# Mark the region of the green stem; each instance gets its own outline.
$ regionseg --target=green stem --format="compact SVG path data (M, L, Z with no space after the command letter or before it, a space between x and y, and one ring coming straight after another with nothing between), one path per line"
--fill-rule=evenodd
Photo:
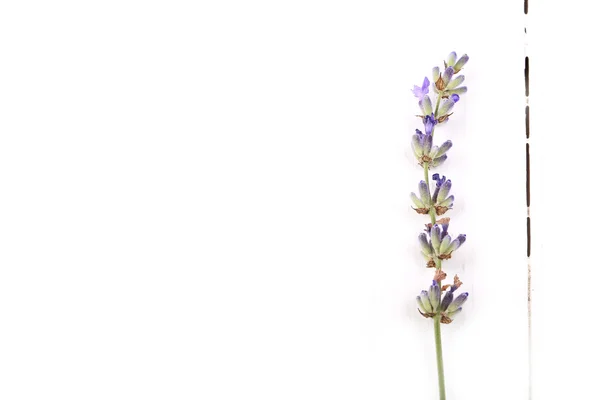
M441 336L441 323L440 325L441 315L439 314L434 317L434 331L435 339L436 353L438 376L438 383L440 400L446 400L445 387L445 383L443 361L442 349Z
M427 186L429 189L429 163L425 162L424 165L424 175ZM436 222L435 215L435 208L432 206L430 209L429 213L431 220L432 227ZM431 189L430 192L431 194Z
M434 114L434 118L438 119L438 112L441 99L444 92L439 92L438 95L436 102L435 110ZM431 135L433 139L433 137L435 129L435 124L432 128Z
M434 331L436 351L439 394L440 400L446 400L445 387L445 380L443 363L443 359L441 337L441 315L439 312L434 318ZM435 109L434 116L437 120L439 107L443 92L438 93ZM436 223L435 209L432 206L429 213L432 226ZM424 164L425 181L429 189L429 176L428 163ZM437 257L435 257L436 270L441 270L442 260ZM432 139L435 129L435 124L431 133Z
M436 224L436 219L435 208L432 206L430 209L429 214L431 221L432 226Z

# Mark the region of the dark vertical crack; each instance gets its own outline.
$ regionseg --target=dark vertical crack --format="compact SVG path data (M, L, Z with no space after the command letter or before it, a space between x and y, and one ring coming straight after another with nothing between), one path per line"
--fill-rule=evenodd
M525 58L525 96L528 97L529 95L529 58L527 55Z
M526 202L528 209L530 206L530 160L529 143L526 143ZM528 236L529 238L529 234L528 232ZM529 256L529 251L528 254Z
M530 115L529 106L528 104L525 108L525 125L526 135L526 139L529 139L530 135L530 126L529 121Z

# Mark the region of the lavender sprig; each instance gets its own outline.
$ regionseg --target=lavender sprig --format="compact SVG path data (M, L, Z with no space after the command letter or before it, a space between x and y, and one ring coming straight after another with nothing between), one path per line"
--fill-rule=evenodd
M427 261L426 266L435 269L435 274L429 290L423 290L417 298L418 310L425 318L433 318L438 372L438 381L440 400L446 400L441 339L441 324L450 324L462 310L462 306L468 297L468 293L463 293L455 297L454 292L463 284L456 275L452 285L443 285L442 281L446 278L446 273L442 271L442 262L451 258L453 253L461 247L466 240L466 235L460 234L453 239L448 232L450 218L435 219L452 209L455 199L454 195L450 195L452 184L451 180L438 173L433 174L431 178L435 183L435 189L430 186L429 169L441 166L448 158L448 152L452 147L452 143L449 139L437 147L434 143L434 133L437 126L447 123L453 113L456 104L467 91L467 87L462 85L465 79L464 75L457 75L463 68L469 59L466 54L457 59L457 54L453 51L444 62L443 70L436 66L432 71L432 96L436 95L435 108L430 97L430 81L426 76L421 86L415 85L412 91L417 98L421 114L417 115L423 123L423 131L416 129L416 133L412 136L412 149L418 163L424 169L424 179L419 182L418 195L413 192L410 196L417 213L429 216L431 222L426 225L426 233L421 233L418 238L420 244L421 252Z

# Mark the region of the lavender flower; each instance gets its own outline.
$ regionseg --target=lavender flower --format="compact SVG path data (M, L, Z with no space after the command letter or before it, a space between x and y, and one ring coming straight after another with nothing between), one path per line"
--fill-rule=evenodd
M432 206L435 206L436 214L439 216L443 215L446 212L453 206L454 195L448 196L452 184L450 179L446 180L445 176L440 177L437 173L432 176L432 179L436 181L436 187L434 192L432 196Z
M462 284L456 275L452 286L446 285L441 288L439 283L434 279L428 291L424 290L416 297L419 313L426 318L432 318L440 314L442 323L447 324L451 323L456 315L462 311L462 306L468 298L467 292L461 294L454 298L454 293ZM438 276L445 278L446 274L442 272ZM449 286L449 289L442 298L441 295Z
M415 85L413 90L412 91L415 96L421 100L429 93L429 87L430 83L427 77L425 77L423 83L421 87Z
M435 210L436 215L441 216L453 206L454 196L452 195L448 196L452 184L450 180L447 180L445 176L441 177L437 173L432 175L432 180L436 181L436 186L432 195L426 181L420 181L419 186L420 197L413 192L410 195L412 202L416 206L412 208L419 214L428 214L432 206ZM443 149L437 149L438 153L441 151L446 151ZM446 146L444 147L448 148L451 146Z
M452 147L452 143L450 140L446 141L440 146L433 146L433 137L429 134L423 134L423 132L417 129L412 138L412 146L413 152L420 165L427 163L433 167L436 167L442 164L447 158L446 152Z
M434 202L438 200L437 199L439 193L440 187L446 182L446 178L445 176L439 177L441 176L437 173L432 175L432 180L436 181L436 188L432 196L432 199Z
M443 298L440 297L443 291L437 281L433 280L431 285L428 291L423 290L420 295L416 297L419 312L426 318L432 318L439 314L441 317L441 322L447 324L451 323L456 315L462 311L462 306L468 298L467 292L461 294L454 298L454 293L460 285L451 285L450 290L445 293ZM454 281L458 280L457 275Z
M447 231L449 224L449 218L444 218L431 227L430 238L436 257L442 260L449 259L452 257L452 253L462 246L462 245L466 240L466 235L462 234L458 235L453 241Z
M455 276L454 283L445 294L441 302L439 309L442 315L441 322L447 324L451 323L456 315L462 311L462 306L466 301L469 293L465 292L454 298L454 293L462 284L458 278L458 276Z

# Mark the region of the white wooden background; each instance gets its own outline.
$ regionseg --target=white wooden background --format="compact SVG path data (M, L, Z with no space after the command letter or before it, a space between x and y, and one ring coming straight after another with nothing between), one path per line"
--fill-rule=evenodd
M410 136L418 125L416 101L409 90L452 50L471 55L465 71L469 93L462 98L450 123L436 133L438 139L452 138L454 146L441 172L452 179L456 198L451 233L467 233L467 242L444 269L459 274L471 296L458 320L443 329L449 400L529 399L523 58L525 21L522 0L489 3L473 0L404 2L392 1L84 1L3 1L0 10L0 399L434 399L437 395L432 324L417 314L414 298L432 277L419 259L416 238L425 220L411 211L408 196L422 177L410 153ZM533 398L591 398L599 349L595 340L594 169L596 134L594 94L597 24L582 1L531 3L529 49L532 59L533 372Z

